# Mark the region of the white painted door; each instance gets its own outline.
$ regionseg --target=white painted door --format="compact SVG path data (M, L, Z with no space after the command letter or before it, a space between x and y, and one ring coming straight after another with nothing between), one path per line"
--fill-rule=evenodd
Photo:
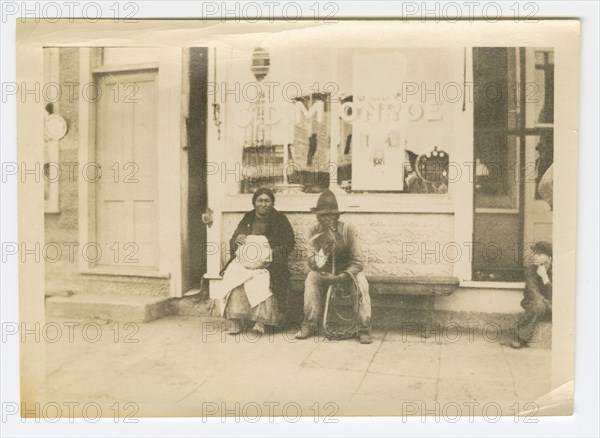
M96 105L96 116L95 161L102 173L95 186L95 224L96 240L101 254L98 253L96 267L113 267L149 270L158 269L158 234L157 146L157 70L149 70L140 72L110 73L96 75L99 94Z

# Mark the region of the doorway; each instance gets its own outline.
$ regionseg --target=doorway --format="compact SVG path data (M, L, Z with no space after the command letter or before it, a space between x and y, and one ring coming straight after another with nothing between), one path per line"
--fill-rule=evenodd
M553 162L554 65L552 49L487 47L473 49L473 69L475 85L474 120L474 154L475 170L473 249L473 280L480 281L523 282L523 266L531 261L530 245L537 240L551 240L552 222L550 207L541 199L536 187L543 174Z
M208 198L206 175L207 167L207 124L208 110L207 106L208 64L208 48L189 48L189 84L188 117L186 121L187 143L183 148L187 153L187 200L186 204L187 210L186 217L187 225L185 229L183 246L184 252L182 259L183 279L182 289L184 293L201 289L203 276L206 272L207 260L206 254L207 244L207 233L206 226L202 221L202 214L206 211Z

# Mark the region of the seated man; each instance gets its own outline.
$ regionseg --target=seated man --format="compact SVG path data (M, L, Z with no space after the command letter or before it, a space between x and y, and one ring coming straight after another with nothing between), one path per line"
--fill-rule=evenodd
M551 316L552 308L552 246L549 242L541 241L533 245L532 249L534 253L534 264L526 268L525 275L526 284L524 293L524 297L521 304L525 312L518 322L516 339L504 344L514 348L526 347L531 340L536 331L538 322L545 316Z
M359 341L364 344L370 344L372 340L370 333L371 306L369 292L369 286L363 270L362 252L355 228L351 225L339 221L340 213L335 195L330 190L326 190L319 197L316 208L310 209L317 214L318 224L309 229L308 240L310 247L309 266L311 270L307 276L305 283L304 300L304 320L301 328L295 337L299 339L305 339L316 333L323 306L323 296L331 284L339 284L354 281L358 289L358 296L355 304L357 317L356 326Z

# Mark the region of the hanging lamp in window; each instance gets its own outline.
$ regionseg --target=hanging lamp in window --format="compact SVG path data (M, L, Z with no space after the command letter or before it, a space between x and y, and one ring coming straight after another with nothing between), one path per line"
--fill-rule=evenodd
M266 132L265 125L265 98L264 91L261 90L260 95L256 104L254 111L251 145L254 146L262 146L270 144L270 135ZM268 52L264 48L258 47L254 49L252 56L251 70L256 80L260 84L269 72L270 66L270 57Z
M259 83L264 79L269 72L270 64L270 60L269 53L263 48L258 47L253 50L251 70Z

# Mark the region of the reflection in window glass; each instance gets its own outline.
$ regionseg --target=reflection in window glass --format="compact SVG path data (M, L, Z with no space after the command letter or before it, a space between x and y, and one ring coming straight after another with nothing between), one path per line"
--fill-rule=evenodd
M475 137L477 146L477 156L475 164L475 207L490 208L517 209L518 205L519 138L513 135L509 135L499 132L492 133L477 133Z
M473 48L475 88L484 92L475 94L474 116L475 130L474 140L475 156L475 208L518 209L519 137L507 133L518 127L517 108L518 95L514 92L517 81L517 51L513 48ZM484 91L493 88L497 88L501 91L495 97Z
M535 67L536 102L535 111L537 124L548 124L553 123L554 109L554 68L552 52L546 51L535 51L536 64Z
M455 132L456 118L463 116L464 49L396 49L327 48L321 49L274 46L270 47L233 48L221 51L227 59L220 93L226 104L224 112L226 156L229 165L226 182L228 194L249 193L264 185L280 191L313 193L322 191L332 183L349 192L448 193L448 168L453 142L460 141L461 133ZM229 177L235 172L234 163L240 163L240 178Z
M541 199L539 192L539 183L544 175L553 163L554 148L553 139L553 130L545 131L539 136L539 140L535 148L536 150L536 160L535 164L536 176L536 199Z

